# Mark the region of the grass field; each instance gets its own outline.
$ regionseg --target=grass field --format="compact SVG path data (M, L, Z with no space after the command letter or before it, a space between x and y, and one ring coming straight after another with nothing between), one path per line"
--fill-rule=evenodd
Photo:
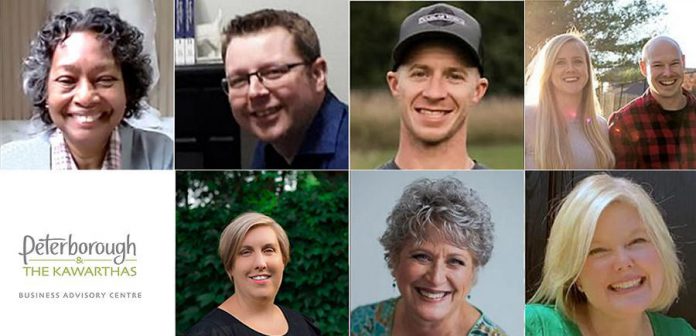
M468 139L470 156L490 168L501 169L523 169L523 99L519 97L485 97L481 104L471 113L469 121ZM372 169L393 158L398 144L399 122L399 113L394 100L386 90L352 90L350 102L351 126L351 169Z
M469 146L470 156L476 160L481 164L493 169L523 169L523 144L513 143L511 144L496 144L473 146ZM351 149L351 168L356 169L373 169L380 166L394 157L396 146L392 149L378 150L368 150L364 151Z

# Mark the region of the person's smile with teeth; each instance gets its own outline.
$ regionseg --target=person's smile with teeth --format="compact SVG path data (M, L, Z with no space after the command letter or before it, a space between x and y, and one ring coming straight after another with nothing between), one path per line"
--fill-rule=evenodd
M275 106L277 107L272 107L264 109L261 109L250 112L251 115L258 118L262 118L276 113L282 108L279 106Z
M578 41L568 41L561 46L554 61L551 76L551 82L556 94L567 95L576 97L581 94L588 81L588 63L585 54L584 48Z
M645 277L639 277L632 280L625 281L609 285L610 289L617 291L628 289L631 289L639 286L643 284Z
M415 110L419 113L431 116L439 116L448 114L452 112L454 110L450 109L443 108L421 107L416 107Z
M470 307L465 297L473 285L475 268L472 254L468 250L453 246L450 242L437 236L432 228L428 230L430 238L418 246L413 242L407 243L399 255L398 262L393 272L400 292L405 309L415 316L426 321L438 321L460 314Z
M649 237L642 219L633 206L621 202L617 202L608 206L599 217L589 252L582 270L578 277L577 283L587 298L590 309L600 311L605 313L622 314L629 312L641 312L647 310L658 295L664 281L663 272L656 248Z
M416 289L418 293L427 298L428 299L434 300L438 300L443 298L447 295L451 293L450 291L444 291L430 290L425 288L417 287Z
M275 231L269 226L257 226L250 229L243 240L232 270L232 276L235 287L235 292L243 296L257 299L275 297L282 281L282 274L284 270L283 258Z
M641 73L646 77L649 85L650 91L664 109L669 110L676 110L681 108L685 103L686 99L682 92L682 83L684 82L685 64L685 58L677 44L669 39L657 37L646 45L644 48L640 64Z

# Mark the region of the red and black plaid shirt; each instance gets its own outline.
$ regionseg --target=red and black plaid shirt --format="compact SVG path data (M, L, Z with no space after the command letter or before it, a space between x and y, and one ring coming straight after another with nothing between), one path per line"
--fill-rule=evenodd
M683 92L687 98L687 105L681 111L665 111L647 89L645 93L614 113L609 118L609 135L611 146L616 158L616 169L691 169L696 168L696 97L684 89Z

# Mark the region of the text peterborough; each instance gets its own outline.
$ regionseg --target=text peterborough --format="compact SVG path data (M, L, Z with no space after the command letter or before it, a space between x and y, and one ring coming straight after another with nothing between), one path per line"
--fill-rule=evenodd
M25 236L23 242L23 252L18 254L23 256L24 264L28 265L28 260L31 255L46 256L73 256L96 255L113 257L114 264L121 265L129 255L136 256L136 244L130 240L130 234L126 235L125 241L119 242L102 242L98 241L86 242L73 241L72 233L66 238L55 238L46 233L46 237L36 239L30 235Z

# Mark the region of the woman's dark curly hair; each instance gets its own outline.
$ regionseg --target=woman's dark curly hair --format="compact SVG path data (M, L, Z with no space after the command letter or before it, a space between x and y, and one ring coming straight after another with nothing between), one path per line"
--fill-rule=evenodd
M32 42L29 56L24 61L24 67L22 76L24 92L29 98L33 107L33 112L38 115L43 122L49 125L53 123L46 105L47 101L47 83L53 56L57 46L68 38L71 33L90 31L96 33L99 39L105 42L111 51L116 62L120 67L123 77L126 96L125 118L139 115L140 100L147 95L148 88L152 81L152 70L149 56L143 53L143 35L137 28L122 20L118 15L101 8L90 8L84 14L77 11L63 12L54 16L38 33L36 37Z

